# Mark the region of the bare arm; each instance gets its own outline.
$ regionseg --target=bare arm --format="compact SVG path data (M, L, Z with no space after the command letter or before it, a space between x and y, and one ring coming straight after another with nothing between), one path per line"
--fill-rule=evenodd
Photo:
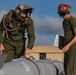
M74 32L75 36L74 37L66 46L62 48L62 52L64 53L67 52L71 45L72 46L76 41L76 27L74 27Z

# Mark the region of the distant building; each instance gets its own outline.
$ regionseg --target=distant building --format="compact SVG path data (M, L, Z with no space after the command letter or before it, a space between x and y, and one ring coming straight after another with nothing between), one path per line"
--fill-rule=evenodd
M32 53L31 54L26 56L27 57L31 59L40 60L48 59L49 60L54 60L63 61L64 57L64 55L59 48L58 48L54 46L34 46L32 50Z

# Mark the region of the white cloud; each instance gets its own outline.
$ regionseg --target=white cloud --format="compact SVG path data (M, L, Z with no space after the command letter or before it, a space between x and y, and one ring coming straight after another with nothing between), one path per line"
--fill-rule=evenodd
M48 35L47 36L37 33L36 36L35 45L41 46L40 45L46 46L45 45L47 46L50 45L53 45L55 36L53 35L54 36Z
M32 15L32 17L34 21L35 29L38 33L47 35L58 34L62 34L62 29L63 31L62 26L62 21L57 18L53 18L49 16L46 16L38 17L34 15L33 17Z
M0 21L1 21L4 14L8 12L6 11L4 11L4 10L0 12Z
M76 17L76 14L73 13L72 15L75 17Z
M61 35L63 34L63 29L62 29L62 20L59 19L57 18L54 18L49 16L41 16L41 17L39 17L35 15L32 15L32 17L34 21L34 25L35 25L36 41L35 43L36 45L50 45L53 44L54 38L56 34L60 34ZM48 39L49 36L50 38ZM51 36L51 37L50 36ZM53 37L53 38L52 37Z

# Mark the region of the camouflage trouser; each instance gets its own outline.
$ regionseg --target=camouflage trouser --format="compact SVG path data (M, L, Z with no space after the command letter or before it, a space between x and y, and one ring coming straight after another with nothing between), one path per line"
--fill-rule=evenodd
M25 48L24 47L25 43L24 45L22 41L18 42L9 42L11 43L7 42L4 42L4 45L5 49L4 53L8 55L7 56L6 62L8 62L12 60L13 59L18 58L23 55Z
M72 45L68 51L68 52L65 53L64 58L64 66L66 75L76 75L76 43Z

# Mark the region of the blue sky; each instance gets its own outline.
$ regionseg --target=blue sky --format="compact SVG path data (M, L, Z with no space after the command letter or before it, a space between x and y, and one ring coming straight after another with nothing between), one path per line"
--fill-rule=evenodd
M32 7L34 8L34 10L31 16L32 17L34 21L35 31L36 38L35 45L53 45L54 39L56 34L61 35L63 35L62 22L63 19L59 17L59 15L57 13L57 6L62 3L69 4L72 8L72 15L76 16L76 1L74 0L2 0L0 3L0 20L1 20L3 15L9 11L11 9L13 9L14 10L17 5L20 4L27 4Z

